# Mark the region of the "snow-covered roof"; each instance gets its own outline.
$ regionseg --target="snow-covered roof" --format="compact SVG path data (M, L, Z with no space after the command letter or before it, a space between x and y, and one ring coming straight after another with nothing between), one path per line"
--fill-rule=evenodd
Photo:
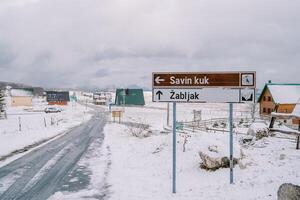
M292 115L298 118L300 118L300 102L298 102L295 107L292 113Z
M267 84L264 89L268 88L275 103L282 104L296 104L300 98L300 84ZM259 102L264 92L263 90L261 97L259 98Z
M298 102L293 110L293 112L291 113L280 113L272 112L271 115L275 117L290 118L296 118L300 119L300 101L298 101Z
M28 97L33 96L33 92L29 90L23 89L11 89L10 94L11 92L11 96L30 96Z

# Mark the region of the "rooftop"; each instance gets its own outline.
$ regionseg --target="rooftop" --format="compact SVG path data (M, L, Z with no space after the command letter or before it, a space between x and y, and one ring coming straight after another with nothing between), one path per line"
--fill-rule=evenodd
M278 84L268 83L270 84L266 84L263 90L262 95L267 88L270 92L273 99L275 103L280 104L295 104L299 101L300 97L300 84ZM258 101L260 101L262 96L261 94Z

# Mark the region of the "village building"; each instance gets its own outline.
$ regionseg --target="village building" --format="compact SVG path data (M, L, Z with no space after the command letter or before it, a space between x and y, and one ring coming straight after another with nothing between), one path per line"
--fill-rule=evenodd
M272 113L277 113L277 116L279 113L284 114L289 114L293 113L300 99L300 84L283 84L267 83L264 88L258 100L259 105L260 109L260 115L263 116L267 116L271 117ZM295 117L289 117L291 118L287 118L283 119L283 122L290 124L300 124L299 120Z
M93 103L96 105L105 105L109 104L110 100L111 102L112 97L110 92L97 92L93 93Z
M33 91L32 89L28 89L22 88L20 89L11 89L10 91L11 105L12 107L25 106L32 106L33 104Z
M141 106L145 105L145 103L143 91L142 89L132 89L126 88L128 89L117 89L116 92L115 101L115 105L137 105Z
M48 103L48 105L67 105L70 100L70 96L68 91L46 91L46 99Z

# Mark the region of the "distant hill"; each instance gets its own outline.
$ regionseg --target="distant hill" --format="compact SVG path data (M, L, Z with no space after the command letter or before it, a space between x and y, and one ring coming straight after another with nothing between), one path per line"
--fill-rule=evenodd
M19 83L7 82L0 81L0 89L4 89L8 86L10 86L12 88L16 88L20 89L21 88L32 89L33 93L38 96L42 96L44 92L44 89L41 87L35 87L28 85Z
M0 81L0 87L1 89L5 89L7 86L11 86L13 88L32 88L32 86L27 85L23 84L10 82L6 82Z

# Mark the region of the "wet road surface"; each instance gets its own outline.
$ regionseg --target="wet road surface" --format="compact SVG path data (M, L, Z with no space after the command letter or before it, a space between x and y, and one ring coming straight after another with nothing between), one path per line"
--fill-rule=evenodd
M91 143L96 140L102 142L104 138L103 129L106 122L106 117L104 112L98 112L97 115L94 115L91 120L71 130L66 134L31 152L20 158L1 168L0 169L0 200L43 200L48 198L56 192L65 190L70 191L77 191L86 187L89 185L90 175L87 170L85 174L85 169L77 165L78 162L86 152ZM67 182L69 185L67 189L63 187ZM78 181L71 182L69 181L74 179Z

